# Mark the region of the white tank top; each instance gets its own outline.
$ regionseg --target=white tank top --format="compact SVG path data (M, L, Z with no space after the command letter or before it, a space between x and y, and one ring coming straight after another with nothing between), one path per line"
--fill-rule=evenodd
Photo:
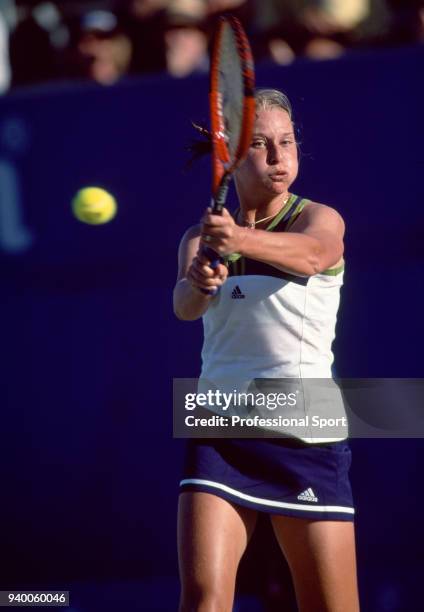
M288 274L266 264L235 255L229 257L229 277L203 316L204 334L201 378L228 390L245 391L254 379L294 378L299 379L328 379L331 385L333 356L331 347L335 336L335 329L343 279L343 266L308 277L300 277ZM338 387L334 383L331 403L319 401L316 389L312 391L312 400L296 407L296 415L312 417L316 414L340 418L346 416ZM321 442L346 439L348 429L331 429L332 435L322 438L323 431L317 432L309 421L305 429L283 427L284 431L307 442ZM308 202L292 195L285 208L267 229L271 231L283 231L287 229ZM282 431L282 425L264 428L274 431Z

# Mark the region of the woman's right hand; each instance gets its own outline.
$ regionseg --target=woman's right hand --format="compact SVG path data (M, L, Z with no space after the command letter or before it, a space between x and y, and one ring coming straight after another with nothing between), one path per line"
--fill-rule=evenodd
M203 255L199 249L196 256L193 260L187 272L186 277L190 284L197 290L215 290L221 287L225 282L228 276L228 269L225 265L220 263L214 270L210 266L210 260Z

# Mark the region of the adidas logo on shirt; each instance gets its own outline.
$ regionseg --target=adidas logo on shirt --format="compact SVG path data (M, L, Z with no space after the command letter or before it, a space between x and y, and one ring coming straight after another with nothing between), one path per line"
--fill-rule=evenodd
M313 488L308 488L308 489L304 491L297 496L297 499L302 501L317 502L318 502L318 499L312 489Z
M245 297L245 296L241 291L238 285L236 285L231 295L232 299L244 299Z

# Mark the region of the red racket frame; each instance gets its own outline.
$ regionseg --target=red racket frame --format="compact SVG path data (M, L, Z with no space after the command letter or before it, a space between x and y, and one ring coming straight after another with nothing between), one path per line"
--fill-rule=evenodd
M220 188L223 184L228 182L231 175L247 154L250 145L255 115L255 104L254 93L255 81L253 57L246 34L239 20L233 16L222 16L215 35L211 60L210 75L210 87L209 96L212 142L212 191L214 198L220 200L219 195ZM219 63L223 33L226 26L231 27L235 37L242 70L243 96L243 102L242 121L240 131L240 138L234 160L231 159L225 136L226 129L222 109L222 97L219 91ZM217 212L223 207L217 202L218 208Z

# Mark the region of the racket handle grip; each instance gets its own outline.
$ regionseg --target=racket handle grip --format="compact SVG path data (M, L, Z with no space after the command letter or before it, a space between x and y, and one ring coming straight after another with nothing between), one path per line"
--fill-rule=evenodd
M210 268L216 269L219 264L223 263L223 259L212 249L209 247L203 246L201 251L203 256L210 260ZM215 295L218 293L218 289L211 290L201 289L202 293L206 295Z
M200 289L200 290L203 294L208 295L214 296L217 295L218 291L218 289L216 288L214 289L208 290L204 289Z
M212 212L215 214L222 215L222 210L226 202L230 180L232 175L228 173L224 175L214 196L211 203ZM214 250L209 247L203 246L202 249L202 253L206 258L210 260L210 266L213 270L217 268L218 265L224 261ZM218 289L211 290L201 289L202 292L207 295L215 295L218 293Z
M227 197L231 176L230 174L225 174L212 200L212 208L213 212L217 214L221 214L222 209L225 205Z
M223 259L219 256L219 254L209 247L205 246L203 246L201 251L202 255L208 259L209 259L210 263L209 265L211 269L216 269L220 263L223 263Z

